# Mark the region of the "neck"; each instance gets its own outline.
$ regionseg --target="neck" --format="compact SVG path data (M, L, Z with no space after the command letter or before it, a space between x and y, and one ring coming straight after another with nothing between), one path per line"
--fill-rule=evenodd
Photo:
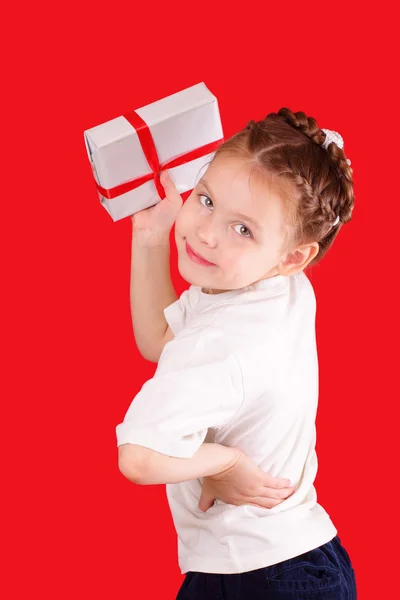
M202 289L203 292L208 294L213 295L225 292L231 290L214 290L210 288L206 289Z

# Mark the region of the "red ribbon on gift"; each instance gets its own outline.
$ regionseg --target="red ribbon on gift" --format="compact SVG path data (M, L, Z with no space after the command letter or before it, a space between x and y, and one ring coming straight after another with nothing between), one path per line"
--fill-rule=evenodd
M213 152L224 140L224 137L187 153L179 157L160 165L153 138L146 122L134 111L124 116L135 129L144 153L152 172L146 175L114 187L110 189L106 189L102 187L96 182L97 188L102 196L112 199L136 188L153 179L158 193L162 200L165 196L165 191L159 179L161 170L171 168L182 165Z

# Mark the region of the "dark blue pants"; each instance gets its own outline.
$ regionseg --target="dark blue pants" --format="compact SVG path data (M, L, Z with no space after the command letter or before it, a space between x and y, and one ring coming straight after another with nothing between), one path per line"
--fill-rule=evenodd
M354 572L349 555L341 544L340 540L337 536L329 542L317 548L291 559L263 568L239 574L211 574L196 572L188 572L175 600L356 600L357 596Z

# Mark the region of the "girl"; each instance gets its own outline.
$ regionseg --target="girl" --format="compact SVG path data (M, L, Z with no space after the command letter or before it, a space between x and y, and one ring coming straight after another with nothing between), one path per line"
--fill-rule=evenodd
M315 294L303 269L320 261L331 246L343 224L351 219L354 202L352 175L339 135L319 128L314 118L284 108L258 122L253 121L218 148L208 169L184 204L168 174L160 175L167 199L133 216L131 301L134 335L139 349L145 357L159 364L153 378L145 382L116 430L120 471L130 480L143 485L166 483L168 498L178 536L179 564L186 577L176 599L181 600L219 599L240 600L272 599L355 600L355 577L351 562L327 513L319 503L313 483L317 472L315 420L318 398L318 364L315 335ZM177 299L169 274L169 234L174 222L180 275L192 285Z

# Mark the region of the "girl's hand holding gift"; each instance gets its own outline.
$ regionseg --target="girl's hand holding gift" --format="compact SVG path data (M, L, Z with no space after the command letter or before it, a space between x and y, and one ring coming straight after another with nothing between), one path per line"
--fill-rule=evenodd
M167 171L162 171L160 177L160 181L164 188L166 197L151 207L138 211L131 216L133 227L133 235L140 236L141 241L145 241L149 245L157 245L164 242L169 239L169 234L174 224L183 201Z
M205 512L214 505L214 500L219 499L225 503L238 506L245 504L267 508L272 508L293 494L295 490L290 485L290 480L283 478L275 478L264 472L248 457L244 453L240 453L238 460L231 466L225 470L215 475L204 477L202 493L199 503L199 509Z

